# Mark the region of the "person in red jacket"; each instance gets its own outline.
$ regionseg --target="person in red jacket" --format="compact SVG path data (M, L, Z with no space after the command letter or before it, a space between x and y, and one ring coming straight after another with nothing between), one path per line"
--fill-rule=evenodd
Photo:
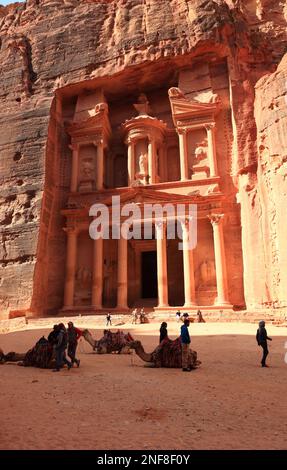
M72 364L76 363L78 368L80 366L80 362L81 361L76 358L76 351L78 343L79 338L82 336L82 331L75 327L73 323L74 322L69 322L67 331L68 337L68 356L70 357Z

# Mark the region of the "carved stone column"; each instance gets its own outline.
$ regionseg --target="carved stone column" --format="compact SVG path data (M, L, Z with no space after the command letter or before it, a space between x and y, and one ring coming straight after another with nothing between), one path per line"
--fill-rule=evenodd
M214 214L209 216L213 229L214 244L215 260L216 273L217 289L217 297L215 305L230 305L229 299L227 274L224 242L223 223L224 214Z
M180 161L180 165L181 181L184 181L189 179L188 168L188 160L187 139L187 134L186 130L180 129L178 132L179 137L179 141Z
M96 168L96 189L98 190L102 190L104 186L104 145L103 140L99 140L101 141L95 142L94 143L97 149Z
M166 223L160 221L155 223L156 234L157 250L157 266L158 288L158 307L168 307L168 287L167 264L167 253L166 230Z
M149 184L155 184L156 182L156 144L152 137L149 141L148 146L148 164L149 180Z
M186 219L181 222L182 229L183 257L184 279L185 307L190 307L196 305L195 284L194 269L193 250L189 246L189 221L190 220Z
M217 162L216 153L215 131L215 124L209 124L211 125L206 125L205 127L207 131L208 145L208 155L210 170L210 177L213 177L218 176Z
M77 192L78 188L78 176L79 156L79 147L77 144L73 144L68 147L72 150L72 165L71 178L70 191L73 192Z
M160 170L160 174L161 182L165 182L168 180L167 173L167 151L166 144L164 143L160 146L159 153Z
M126 235L128 229L123 225L121 232L121 236L118 242L118 281L117 304L117 308L126 309L128 308L128 241Z
M76 272L77 250L77 238L78 232L73 228L66 228L64 229L67 234L66 264L65 284L64 301L64 308L73 307L74 303L75 279Z
M96 309L101 309L102 307L103 280L103 238L98 238L100 239L94 240L93 261L93 270L92 293L92 306Z
M129 140L127 141L128 147L128 185L131 186L131 185L134 181L135 175L135 145L133 141Z

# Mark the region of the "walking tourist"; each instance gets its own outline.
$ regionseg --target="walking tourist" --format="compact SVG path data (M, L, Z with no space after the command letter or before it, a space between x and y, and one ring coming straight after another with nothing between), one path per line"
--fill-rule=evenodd
M205 321L200 310L197 311L198 323L205 323Z
M82 331L75 327L72 321L71 323L71 320L68 324L68 328L67 332L68 336L68 356L70 357L72 364L76 363L78 368L80 366L80 362L81 361L76 358L76 352L79 338L82 336Z
M266 364L266 360L268 353L269 355L267 340L272 341L272 339L271 338L267 336L267 332L265 328L265 321L260 321L259 323L259 327L257 330L256 339L259 347L260 346L261 346L263 350L263 354L261 362L262 367L268 367Z
M108 313L106 317L107 322L106 325L107 327L110 323L110 326L112 326L111 318L112 318L110 313Z
M68 337L66 329L63 323L60 324L59 325L59 330L57 338L57 342L55 346L56 354L56 368L52 371L56 372L60 371L60 369L63 365L64 364L62 363L67 364L69 370L72 366L72 363L66 359L66 350L68 341Z
M188 360L190 345L190 337L188 329L190 323L189 319L184 319L184 323L181 327L181 337L182 357L182 370L184 371L188 371L192 370L188 367Z

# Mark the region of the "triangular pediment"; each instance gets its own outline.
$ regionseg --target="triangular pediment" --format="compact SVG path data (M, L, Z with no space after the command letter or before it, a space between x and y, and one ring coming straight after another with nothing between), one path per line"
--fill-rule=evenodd
M125 204L133 203L138 205L145 204L153 204L160 203L158 204L175 203L185 203L190 200L190 197L178 194L163 192L165 191L157 191L152 189L144 188L133 188L135 189L130 189L125 192L120 194L120 202L121 206ZM112 195L106 199L101 201L101 204L104 204L108 206L112 205Z

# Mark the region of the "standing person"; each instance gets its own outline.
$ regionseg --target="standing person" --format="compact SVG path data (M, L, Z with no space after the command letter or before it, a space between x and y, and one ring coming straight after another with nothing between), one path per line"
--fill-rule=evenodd
M185 318L184 323L181 327L181 337L182 357L182 370L184 371L188 371L192 370L188 367L188 360L190 344L190 337L188 329L190 323L189 319Z
M267 336L267 332L265 328L265 321L260 321L259 323L259 327L257 330L256 339L259 347L260 346L261 346L263 350L263 354L261 362L262 367L268 367L266 364L266 360L268 353L269 355L267 340L272 341L272 339L271 338Z
M205 321L200 310L198 310L197 313L198 319L198 323L205 323Z
M68 356L70 357L72 364L76 363L78 368L80 366L80 362L81 361L76 358L76 351L78 343L79 338L82 336L82 331L75 327L72 321L71 323L71 320L68 324L68 328L67 332L68 336Z
M106 325L107 327L110 323L110 326L112 326L111 317L110 313L108 313L106 317L107 322Z
M145 312L143 307L140 312L140 324L144 324L145 322Z
M135 308L132 313L133 317L132 322L132 324L136 324L137 323L138 313L136 308Z
M53 370L54 372L59 371L63 364L67 364L69 370L72 366L72 363L66 359L66 350L68 341L68 337L66 329L63 323L62 323L58 325L59 330L57 338L57 342L55 346L56 354L56 368Z
M160 337L159 342L160 344L163 340L168 338L167 325L167 323L166 322L162 322L160 329Z
M178 323L180 320L181 315L180 311L177 311L176 314L176 319Z
M53 330L49 333L48 337L48 341L53 347L57 342L57 338L59 331L59 325L55 324L53 327Z

